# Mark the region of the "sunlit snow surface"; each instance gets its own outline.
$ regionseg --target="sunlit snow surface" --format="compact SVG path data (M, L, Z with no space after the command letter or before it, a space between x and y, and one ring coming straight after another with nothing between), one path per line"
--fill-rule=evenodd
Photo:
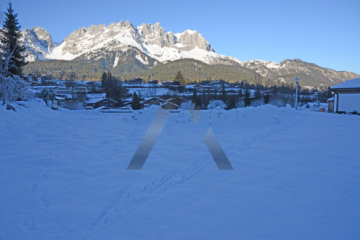
M8 111L0 106L0 239L360 239L360 159L359 155L360 137L360 116L340 115L266 106L225 111L219 110L204 111L195 126L187 111L172 113L141 171L127 171L126 169L154 116L158 108L153 108L126 114L106 114L95 111L70 111L64 110L54 111L45 107L43 102L24 102L25 107L15 105L18 112ZM210 125L235 170L229 171L219 171L202 139Z

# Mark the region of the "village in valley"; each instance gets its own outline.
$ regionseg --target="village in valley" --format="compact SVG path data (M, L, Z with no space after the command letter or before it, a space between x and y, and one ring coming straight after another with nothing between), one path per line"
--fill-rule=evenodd
M124 113L148 107L152 105L158 105L167 110L178 110L182 108L188 108L192 105L193 109L210 109L214 107L218 107L229 110L234 108L250 106L257 106L265 104L272 104L280 107L284 107L288 104L295 108L295 88L294 84L290 85L274 86L264 86L261 84L250 84L245 81L230 83L222 80L214 81L202 81L197 83L185 80L180 71L179 71L172 82L161 82L156 80L146 81L140 78L129 80L121 81L111 76L111 73L105 73L104 80L96 81L62 80L53 79L49 76L44 76L38 77L30 74L25 77L28 83L29 91L33 93L35 97L42 98L48 106L53 109L64 108L71 110L78 110L82 109L91 110L100 110L104 112L113 112ZM315 111L321 111L334 112L334 92L336 88L318 89L316 88L299 90L298 99L298 107L303 108L308 108ZM353 112L359 110L354 107L353 111L347 109L343 112ZM215 102L215 104L208 105L211 102ZM342 111L339 108L337 112Z

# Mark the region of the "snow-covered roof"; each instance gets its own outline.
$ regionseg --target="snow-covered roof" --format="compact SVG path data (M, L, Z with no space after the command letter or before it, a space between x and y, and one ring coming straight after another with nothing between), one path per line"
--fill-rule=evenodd
M106 98L106 93L98 93L94 94L86 94L86 97L89 98Z
M174 106L178 107L180 106L176 104L168 101L164 103L160 106L162 106L168 104L174 105Z
M331 89L339 89L356 88L360 88L360 78L355 79L349 80L339 84L332 86Z
M93 104L103 100L109 100L107 101L118 102L112 99L106 98L92 98L90 99L89 99L85 102L88 104Z

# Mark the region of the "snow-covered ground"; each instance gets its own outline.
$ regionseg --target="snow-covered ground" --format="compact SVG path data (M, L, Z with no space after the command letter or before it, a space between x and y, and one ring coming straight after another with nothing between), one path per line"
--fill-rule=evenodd
M270 106L251 107L227 111L217 110L203 111L196 126L187 111L171 114L141 172L125 170L158 109L153 108L126 114L106 114L95 111L70 111L64 110L54 111L45 107L43 102L33 100L16 107L17 113L0 108L0 239L332 239L360 239L360 233L360 116L340 115ZM219 171L203 140L204 136L210 125L235 170L229 171Z

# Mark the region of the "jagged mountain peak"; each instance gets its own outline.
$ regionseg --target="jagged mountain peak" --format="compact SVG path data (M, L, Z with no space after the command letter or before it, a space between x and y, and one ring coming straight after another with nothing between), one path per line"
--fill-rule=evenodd
M355 74L346 72L337 72L333 70L320 67L314 64L305 62L299 59L287 59L279 63L270 61L258 60L252 60L244 62L232 57L217 54L207 40L197 31L188 29L180 33L174 33L171 31L166 31L158 22L154 24L144 23L136 27L127 20L116 23L111 23L107 26L104 24L79 28L66 37L63 42L59 45L53 42L50 34L44 29L40 27L23 30L23 41L26 48L27 61L32 61L49 59L64 60L79 60L96 62L107 58L111 60L106 67L118 68L131 62L135 63L143 69L155 67L161 63L188 58L214 65L232 65L231 67L240 71L254 71L269 79L279 79L282 81L293 81L293 74L302 74L303 78L308 78L308 83L316 82L329 83L336 83L359 76Z
M186 30L181 33L166 32L159 22L152 25L144 23L135 28L128 20L126 22L122 21L118 23L110 23L107 27L105 24L97 25L92 25L88 27L83 27L76 30L66 37L59 47L50 51L43 51L42 54L38 52L41 56L35 57L31 59L32 61L40 59L53 59L70 60L81 57L84 53L87 57L89 52L93 53L105 48L108 48L109 51L123 51L130 48L136 48L150 57L155 59L160 62L165 62L171 60L175 60L183 58L194 58L209 63L217 62L219 58L224 58L228 61L227 57L216 54L214 50L204 37L196 31L190 30ZM43 29L39 28L37 31L39 36L52 36ZM26 42L27 48L34 48L33 43L31 46ZM24 31L24 35L29 35L29 31Z
M31 61L42 60L46 58L44 57L52 52L54 48L58 46L58 44L53 42L52 37L46 30L40 27L34 27L36 28L28 29L24 29L22 32L22 36L21 40L23 41L26 51L25 49L26 61Z

